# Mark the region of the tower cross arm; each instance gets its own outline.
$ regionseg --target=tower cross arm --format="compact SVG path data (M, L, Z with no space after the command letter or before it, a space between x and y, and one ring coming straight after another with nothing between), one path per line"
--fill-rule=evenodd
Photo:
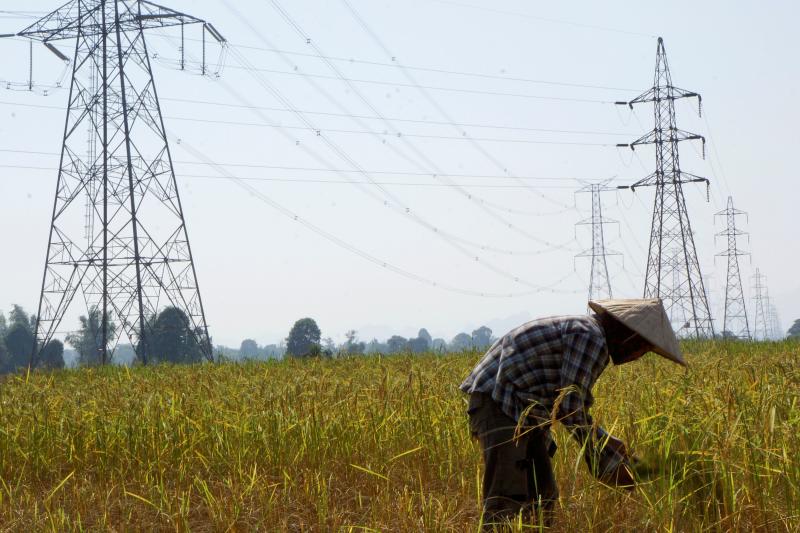
M674 175L663 175L657 172L655 172L627 187L621 186L618 188L630 188L633 192L637 187L658 186L663 185L666 183L691 183L704 182L709 183L709 179L686 172L681 171L680 174Z
M591 249L587 249L579 253L574 256L575 258L592 257L599 254ZM602 255L609 256L624 256L621 252L615 250L604 248Z
M675 128L662 130L654 129L632 142L627 144L623 143L617 145L617 147L629 147L633 150L636 146L669 142L680 142L688 140L701 140L704 146L706 141L704 136Z
M715 213L715 216L727 216L731 215L735 216L742 215L747 215L748 213L742 210L737 209L732 207L727 208Z
M590 218L583 219L575 223L575 225L592 225L593 223L612 224L619 224L619 221L615 219L611 219L604 217L599 219L595 219L590 217ZM610 189L615 191L618 189Z
M632 109L634 104L654 102L658 102L664 100L677 100L683 98L697 97L700 106L702 101L702 97L699 93L672 86L671 84L666 86L654 87L649 89L635 98L627 102L623 101L614 102L618 105L626 105Z
M738 249L726 250L715 255L718 257L741 256L747 256L752 255L748 252L744 251L737 248Z
M21 31L16 35L45 42L72 39L81 35L101 35L107 31L96 14L106 3L101 1L72 0ZM122 31L133 31L162 28L190 24L201 24L220 42L226 42L215 28L202 19L144 0L124 0L119 3L119 16L117 20Z

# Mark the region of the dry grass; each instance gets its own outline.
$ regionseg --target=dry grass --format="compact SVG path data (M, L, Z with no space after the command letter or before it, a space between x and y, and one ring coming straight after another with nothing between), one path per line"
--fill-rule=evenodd
M471 531L478 524L479 451L468 435L463 398L456 386L481 354L462 354L233 365L86 370L8 378L0 384L0 530L112 530ZM630 496L599 485L589 478L574 446L558 429L559 449L555 464L562 491L557 530L722 531L800 531L800 344L695 344L687 346L693 366L688 373L651 355L631 366L608 369L596 387L595 416L660 471Z

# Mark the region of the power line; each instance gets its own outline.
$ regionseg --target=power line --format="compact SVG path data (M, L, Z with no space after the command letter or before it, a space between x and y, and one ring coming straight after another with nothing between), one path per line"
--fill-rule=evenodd
M515 18L521 18L535 20L542 22L571 26L579 28L637 36L655 38L656 35L596 25L581 23L560 19L537 16L529 14L480 6L449 0L430 0L438 3L478 10L511 16Z
M294 183L337 184L346 184L351 185L354 183L379 186L379 185L409 187L420 187L443 188L449 187L448 185L439 183L405 182L374 182L366 181L356 182L349 180L339 180L303 178L269 177L246 177L236 176L236 178L245 181L258 181L271 182ZM495 189L520 189L525 187L520 185L469 184L468 186L476 188ZM7 168L31 170L51 171L55 170L54 168L23 165L12 165L2 164L0 168ZM180 173L180 178L194 178L223 179L216 176L197 174L192 174ZM573 186L545 186L541 188L568 190L574 190ZM206 164L196 162L192 164ZM174 161L179 164L182 162Z
M416 71L496 80L546 85L562 87L637 92L637 89L624 88L602 85L572 82L558 81L499 75L483 73L462 71L435 67L426 67L403 64L402 66L397 63L397 57L391 63L345 57L325 55L321 56L316 54L280 49L237 44L237 48L294 56L328 60L351 64L359 64L392 68L401 68ZM199 40L187 38L185 40Z
M452 184L455 190L486 211L489 215L503 223L507 227L521 233L530 238L530 234L521 230L511 223L487 210L488 207L517 215L520 210L512 210L504 206L499 207L483 199L476 199L474 195L469 193L456 184ZM313 48L318 58L324 58L325 54L311 40L299 26L280 5L278 2L272 1L273 5L290 26ZM329 67L377 116L394 129L392 125L344 75L329 61L325 61ZM437 178L441 173L439 169L405 138L401 137L403 143L410 147L427 165L433 169L432 175ZM247 19L243 17L239 11L226 2L229 9L261 39L266 40L262 32L257 31ZM305 77L313 87L322 93L337 106L343 107L317 84L313 83L310 78ZM559 204L537 190L537 195L559 205L560 207L569 209L571 207ZM402 157L410 161L408 157L392 145L388 146ZM239 61L250 66L249 62L237 51ZM528 211L525 215L542 216L540 212ZM466 136L466 132L461 131L462 136ZM485 151L481 149L482 153L488 156ZM474 145L478 146L475 141L471 140ZM410 78L416 87L416 82ZM533 239L540 242L540 239ZM445 114L446 118L451 119Z
M378 80L345 77L340 80L355 83L416 89L421 88L443 92L485 96L517 98L559 102L611 105L615 102L610 100L544 95L510 92L494 91L443 86L421 85L416 85L399 82L390 82ZM327 80L335 80L340 81L339 77L320 74L314 74L301 71L298 66L298 71L286 71L255 66L246 68L257 72L295 77L299 76ZM180 60L176 58L162 58L163 61L167 61L180 65ZM242 66L229 65L225 68L246 69ZM200 64L199 62L186 60L186 64ZM322 59L328 56L317 56Z
M495 180L508 180L565 181L574 182L587 181L601 178L577 177L555 177L533 176L489 175L473 173L444 173L439 175L454 178L484 179ZM344 173L357 173L358 169L351 169L271 165L256 163L236 163L226 162L218 164L228 167L235 167L298 171ZM370 170L366 171L371 174L406 176L425 177L434 177L430 173L393 170ZM0 148L0 152L33 155L53 156L58 157L60 153L19 149ZM203 162L175 159L174 163L189 165L207 165ZM573 190L573 186L565 186L560 188ZM615 181L622 178L614 178ZM571 212L575 208L570 208Z
M525 283L520 278L491 263L482 260L462 247L465 245L482 250L495 251L501 251L492 245L472 241L442 230L417 214L392 193L378 184L377 188L383 193L384 198L380 198L372 191L360 184L353 183L369 196L377 200L387 207L395 210L445 241L464 255L482 263L485 267L499 275L518 282ZM328 137L324 135L316 135L315 138L322 140L332 151L349 164L361 175L371 182L375 181L369 173L365 170L342 149ZM259 78L255 78L265 88L289 108L294 109L291 102L266 80ZM508 225L532 240L551 248L560 248L567 249L566 245L558 244L539 238L512 225ZM240 101L247 102L244 97L224 82L220 82L224 88ZM311 131L316 131L315 126L305 117L298 113L297 117L306 124ZM325 160L302 144L303 149L324 165ZM234 56L239 60L245 60L234 49ZM502 250L503 253L514 254L513 250ZM353 182L345 173L343 178ZM286 134L283 130L279 129L282 133Z
M547 242L549 241L544 241L540 239L534 239L547 245L552 245L552 243ZM461 239L461 241L473 246L476 244L471 242L463 239ZM488 249L488 247L486 246L480 246L481 249ZM406 207L406 213L410 213L410 209ZM452 239L455 236L451 236Z
M346 0L341 0L349 11L354 20L360 25L363 30L387 56L396 57L393 53L378 35L371 28L352 5ZM438 101L429 94L424 86L420 85L414 77L405 69L401 69L401 71L409 82L420 91L420 92L439 113L458 130L449 114ZM508 166L502 163L479 143L475 139L471 139L472 146L485 158L506 174L508 171ZM548 197L540 192L536 192L536 195L563 208L569 207ZM278 5L276 0L272 0L273 5ZM316 51L320 53L316 46L312 44ZM461 133L466 135L466 131Z
M465 191L457 185L452 184L454 189L468 199L483 209L490 207L513 214L519 210L513 210L504 206L500 207L494 206L487 201ZM289 102L271 83L261 78L256 70L248 70L249 74L266 89L284 103ZM412 147L416 154L428 164L434 170L426 169L427 173L440 180L443 173L404 137L398 137L405 144ZM343 80L353 92L359 96L375 115L394 129L388 121L360 92L352 83ZM262 32L258 31L235 7L226 2L226 6L247 26L261 39L268 43ZM542 243L542 239L535 238L512 223L487 210L489 215L502 222L505 227L521 233L527 237ZM308 83L343 111L347 110L323 88L312 79L307 77ZM404 159L417 166L421 166L392 144L386 144L386 138L377 137L385 145ZM308 125L308 120L294 105L287 105L300 120ZM235 49L235 57L243 66L248 67L252 66L246 58ZM245 102L244 98L229 87L222 85L241 102ZM531 211L524 214L534 216L542 216L550 213L535 212ZM267 121L257 108L252 110L259 115L261 119ZM335 67L329 65L338 76L343 77ZM361 124L358 118L350 117L357 123ZM540 197L548 198L540 192L536 192ZM314 46L318 54L322 54L318 47Z
M377 187L391 202L378 198L369 190L362 189L365 193L407 216L412 220L440 237L466 255L470 255L468 251L461 248L461 244L484 250L492 250L493 246L458 237L449 233L445 233L415 213L399 199L386 189ZM288 108L292 110L297 118L307 126L309 130L316 132L317 128L275 87L268 81L259 76L258 72L248 70L252 77ZM314 137L319 139L342 159L355 168L358 172L370 181L374 181L367 171L362 168L340 147L328 137L318 134ZM528 238L546 246L559 248L563 246L540 238L506 221L494 213L488 213L494 217L502 221L506 227L520 233ZM484 263L487 268L503 276L518 280L519 278L489 263ZM225 83L221 82L223 87L239 101L248 103L245 98ZM233 56L245 66L249 64L247 59L234 49ZM465 194L468 198L473 199L475 195ZM321 160L319 156L310 152L316 159ZM258 112L263 120L270 121ZM303 149L309 150L303 145ZM344 175L345 179L351 179Z
M373 135L388 137L408 137L425 139L442 140L470 141L465 136L431 135L403 132L392 133L370 130L357 130L337 128L320 128L319 132L352 134ZM293 126L275 123L271 124L226 120L205 119L194 117L170 116L164 115L165 119L171 120L250 127L262 127L290 129L307 131L308 128L301 126ZM472 139L487 142L492 142L518 144L532 144L578 146L610 147L616 145L612 143L595 143L575 141L557 141L509 138L485 138L471 137ZM43 109L62 110L62 107L37 104L14 104L0 101L0 105L11 105ZM170 100L168 97L162 100Z
M225 169L216 164L202 152L182 141L181 146L191 154L217 170L219 175L232 181L258 199L290 219L303 225L320 236L342 248L372 263L409 279L437 288L466 295L490 298L506 298L526 296L543 292L564 293L571 293L575 291L560 291L553 288L561 283L569 277L571 273L548 285L538 285L531 291L512 293L498 293L478 291L459 288L451 285L433 280L396 266L368 253L327 231L279 204L272 199L228 173Z
M390 134L385 132L370 130L357 130L330 128L318 128L315 133L359 134L394 138L407 137L425 139L466 141L473 140L488 142L519 144L531 144L577 146L612 147L613 143L599 143L560 141L548 141L524 139L462 137L441 135L431 135L400 132ZM192 117L165 116L166 119L172 120L252 127L266 127L308 131L308 127L298 126L291 126L279 124L249 123L238 121L203 119Z
M439 125L493 129L500 129L504 130L587 135L631 136L627 133L590 130L574 130L539 128L478 123L451 122L419 119L412 119L393 117L387 117L383 118L379 116L304 110L299 110L304 114L372 120L385 120L418 124ZM276 112L292 112L288 109L263 106L246 106L224 102L166 97L162 100L178 102L244 109L257 109Z

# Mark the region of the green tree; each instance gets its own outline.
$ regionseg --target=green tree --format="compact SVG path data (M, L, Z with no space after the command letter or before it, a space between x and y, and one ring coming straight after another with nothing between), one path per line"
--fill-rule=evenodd
M27 367L30 362L35 343L34 329L36 325L36 316L27 314L21 306L14 305L9 317L10 325L0 312L0 372L15 371ZM47 358L53 365L57 365L60 357L62 367L64 366L63 359L63 344L59 341L55 340L49 342L40 355ZM34 362L35 366L43 365L43 359Z
M87 316L79 316L80 326L79 332L67 335L66 342L74 348L78 353L78 364L82 366L96 366L102 364L102 348L103 342L102 325L102 313L100 309L93 307L89 311ZM116 331L116 325L106 317L107 322L106 329L106 334L107 340L114 338ZM109 360L105 362L110 363L111 355L110 350L108 350L108 356Z
M7 349L5 345L5 341L4 337L0 337L0 374L6 372L10 363L9 356Z
M402 351L407 348L408 340L402 336L394 335L387 340L387 349L389 353L397 353Z
M259 357L260 353L259 347L255 340L251 339L246 339L242 341L240 346L239 353L240 358L254 359Z
M28 366L34 345L34 336L28 322L15 322L8 327L5 338L5 344L8 354L7 353L6 371L14 371Z
M492 330L486 326L482 326L472 332L472 343L474 347L481 348L486 348L492 344Z
M190 321L185 312L175 307L168 307L159 313L156 319L149 321L152 326L146 327L148 355L148 361L157 362L167 362L179 364L194 363L202 361L203 353L199 339L203 337L194 333Z
M366 343L358 341L357 336L357 330L350 330L345 333L346 341L343 347L343 351L348 354L364 354L366 347Z
M310 318L303 318L295 322L286 340L287 343L286 354L293 357L306 357L316 353L321 353L320 341L321 335L320 329L315 321Z
M63 357L64 349L63 343L58 340L52 340L43 348L39 356L38 366L49 369L63 369L65 366L65 362Z
M1 311L0 313L0 373L5 372L9 361L9 355L7 349L5 345L5 338L7 330L7 324L5 316Z
M426 328L421 328L418 333L417 338L424 339L429 347L431 346L433 341L432 337Z
M14 325L21 325L26 327L32 331L35 327L36 323L36 319L35 315L28 315L21 306L14 304L11 312L9 315L9 328Z
M368 353L388 353L388 348L386 344L382 343L375 338L374 338L366 345L365 352Z
M412 353L421 353L429 350L430 346L429 342L426 338L422 337L417 337L408 340L407 345L407 350Z
M473 341L471 336L465 333L460 333L454 337L450 344L450 349L454 351L461 351L473 348Z
M337 349L334 340L329 336L321 339L321 345L323 350L331 353L335 353Z
M437 352L442 353L447 350L447 344L445 340L441 338L435 338L431 343L431 350Z
M787 334L788 338L795 339L800 339L800 319L797 319L788 331Z
M281 342L281 345L270 344L263 347L262 352L266 359L280 359L286 351Z

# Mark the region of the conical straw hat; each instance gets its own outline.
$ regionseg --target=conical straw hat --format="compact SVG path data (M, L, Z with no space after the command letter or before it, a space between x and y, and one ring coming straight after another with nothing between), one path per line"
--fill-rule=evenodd
M684 366L688 366L681 353L678 341L662 303L661 299L609 299L588 301L591 309L598 313L606 312L649 342L653 347L653 351L666 358Z

